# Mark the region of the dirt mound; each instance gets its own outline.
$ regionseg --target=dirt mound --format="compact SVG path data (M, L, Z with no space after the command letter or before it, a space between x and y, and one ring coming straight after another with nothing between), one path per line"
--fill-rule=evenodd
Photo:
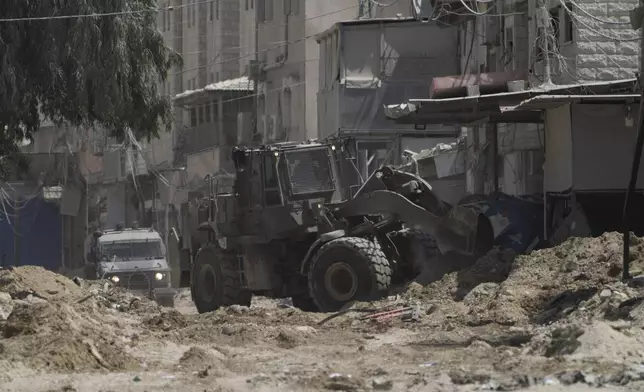
M609 317L611 313L618 312L619 303L635 296L633 290L618 283L622 262L621 252L622 246L621 233L606 233L597 238L571 238L556 247L535 251L530 254L516 257L513 253L495 249L468 268L445 275L441 280L425 286L413 285L402 297L428 304L435 303L445 313L452 313L453 317L469 325L480 325L490 323L509 325L529 323L548 324L566 317ZM636 272L644 270L644 239L631 236L632 269Z
M122 370L136 367L137 363L129 355L116 337L115 327L91 317L91 312L80 311L65 303L42 303L19 303L15 305L4 326L2 343L5 349L3 355L16 361L24 362L36 368L48 368L68 372L95 370Z
M193 346L184 352L177 365L185 369L203 369L207 367L221 370L225 367L222 361L224 358L223 354L209 349Z
M513 251L494 248L483 257L460 270L446 274L440 280L426 284L422 282L412 283L403 297L408 300L419 300L423 302L436 302L458 300L463 300L470 291L482 283L494 282L499 283L504 281L508 276L512 268L516 255ZM463 265L463 257L459 256L446 255L443 263L452 263L451 256L456 264Z
M149 327L153 329L165 331L169 331L187 327L188 326L188 322L184 315L175 310L170 310L170 311L159 314L145 320L145 324Z
M46 299L77 295L80 293L81 289L74 281L66 277L37 266L23 266L10 269L0 269L0 291L7 292L15 299L22 299L31 294Z
M485 309L495 321L511 324L530 321L541 322L551 322L555 320L543 313L560 314L562 309L572 309L566 312L570 312L579 306L581 302L589 300L602 291L603 286L617 281L621 271L621 235L617 233L606 233L599 237L593 238L571 238L557 247L536 251L529 255L517 257L509 276L499 287L498 291L492 295ZM632 237L633 259L634 268L640 269L644 263L642 248L644 240Z

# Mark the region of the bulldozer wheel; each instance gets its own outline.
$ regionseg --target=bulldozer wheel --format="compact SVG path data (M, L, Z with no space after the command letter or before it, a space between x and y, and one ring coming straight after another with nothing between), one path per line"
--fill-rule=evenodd
M195 305L199 313L211 312L222 306L237 305L250 306L252 293L242 290L237 264L237 256L227 252L216 246L210 246L200 249L196 256L191 277L191 291Z
M391 282L391 269L390 264L382 250L373 242L364 238L352 237L343 237L329 242L320 248L314 257L308 276L310 296L320 311L327 312L337 311L348 302L358 300L373 300L381 298L388 290Z
M294 307L306 312L316 312L320 310L312 298L307 294L304 295L300 295L291 297L292 301Z
M397 245L403 245L404 249L398 249L403 252L404 257L408 257L410 262L413 267L414 273L419 274L425 269L429 261L439 257L441 253L437 246L436 241L432 236L420 230L414 229L404 229L394 233L393 238ZM395 241L399 239L404 239L404 241Z

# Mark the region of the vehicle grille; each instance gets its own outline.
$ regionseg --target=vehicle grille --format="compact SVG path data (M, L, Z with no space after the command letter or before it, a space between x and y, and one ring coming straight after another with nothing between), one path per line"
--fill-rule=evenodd
M295 151L289 151L284 154L288 164L291 186L291 191L295 195L331 191L335 189L329 155L327 148L321 149L311 149Z
M115 274L119 277L119 281L117 285L123 288L131 290L143 290L148 291L153 287L154 279L152 275L144 272L136 272L132 273Z

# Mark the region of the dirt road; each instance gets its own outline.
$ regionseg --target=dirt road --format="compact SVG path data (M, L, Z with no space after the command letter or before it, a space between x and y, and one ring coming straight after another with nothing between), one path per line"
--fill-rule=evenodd
M468 269L452 273L426 286L413 283L403 295L376 303L354 305L364 312L350 312L320 324L328 315L302 312L270 299L255 298L250 308L235 306L209 314L197 315L186 291L179 296L175 309L164 309L122 291L105 282L76 282L36 267L24 267L0 272L0 391L327 391L444 391L523 390L531 391L644 390L644 319L643 290L618 283L621 262L619 237L612 233L593 240L571 240L558 247L515 259L510 255L494 252ZM361 320L368 309L398 308L412 306L419 316L407 322L398 317L383 321ZM633 239L634 269L644 267L644 240Z

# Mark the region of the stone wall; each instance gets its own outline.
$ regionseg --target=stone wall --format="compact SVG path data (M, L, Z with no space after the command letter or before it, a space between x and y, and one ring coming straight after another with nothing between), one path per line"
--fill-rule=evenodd
M637 39L640 33L633 31L629 23L629 11L638 5L638 0L617 0L600 2L595 0L577 0L576 2L581 9L573 9L573 22L576 31L575 38L577 69L577 76L580 81L605 80L614 80L632 78L638 70L639 64L640 43ZM603 23L583 13L585 11L596 18L615 23ZM615 41L610 37L618 37L623 41Z

